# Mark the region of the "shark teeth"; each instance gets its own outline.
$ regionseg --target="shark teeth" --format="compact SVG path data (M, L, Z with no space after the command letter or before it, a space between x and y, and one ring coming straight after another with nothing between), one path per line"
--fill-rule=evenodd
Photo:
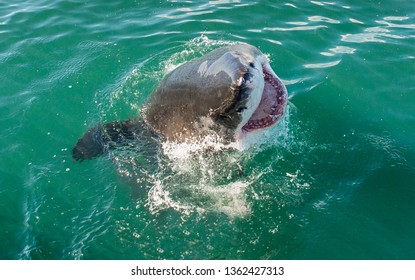
M270 115L264 118L257 120L249 120L247 124L246 123L245 128L250 129L258 129L268 127L274 124L281 116L281 114L277 114L279 115Z
M243 130L248 131L265 128L274 125L282 116L284 112L285 107L287 98L285 89L281 82L277 77L272 74L268 72L265 66L263 66L263 72L264 82L268 84L272 88L272 92L271 97L262 97L272 99L268 101L272 104L268 104L265 106L261 106L261 108L257 108L257 110L262 110L265 114L263 117L262 114L256 115L258 119L253 119L256 117L251 117L251 119L243 126Z

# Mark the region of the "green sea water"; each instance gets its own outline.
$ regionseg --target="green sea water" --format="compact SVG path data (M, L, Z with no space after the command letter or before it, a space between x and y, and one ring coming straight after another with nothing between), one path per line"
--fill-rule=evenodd
M415 259L415 4L413 0L389 1L246 1L242 0L188 1L110 0L106 1L0 0L0 259ZM103 157L80 163L71 159L71 149L81 135L90 127L98 123L137 116L145 101L162 77L177 65L214 49L235 42L245 42L256 46L269 57L274 70L286 84L290 97L285 117L278 125L253 139L250 148L200 154L197 146L162 145L161 151L150 147L124 147Z

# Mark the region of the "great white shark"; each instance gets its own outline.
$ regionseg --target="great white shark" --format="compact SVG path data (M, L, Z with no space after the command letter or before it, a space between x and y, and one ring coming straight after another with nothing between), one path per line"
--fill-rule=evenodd
M288 97L286 87L270 66L268 58L257 48L248 44L237 44L219 48L181 65L166 75L151 95L141 111L140 115L124 121L116 121L104 124L98 124L87 131L78 141L72 151L73 158L80 161L101 155L113 147L141 137L156 137L169 141L178 142L197 141L211 134L215 134L226 143L242 140L247 134L263 129L269 128L277 123L283 117Z

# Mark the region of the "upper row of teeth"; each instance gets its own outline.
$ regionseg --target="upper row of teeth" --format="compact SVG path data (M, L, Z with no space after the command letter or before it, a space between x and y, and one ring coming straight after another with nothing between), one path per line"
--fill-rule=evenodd
M268 81L274 88L277 88L279 86L278 81L276 81L272 75L267 73L264 73L264 79Z
M268 73L264 72L264 79L268 81L271 86L276 89L277 89L278 95L278 101L280 101L284 98L282 96L284 95L283 90L280 86L280 85L277 79L274 79L274 76Z
M264 118L257 120L252 120L248 121L247 126L250 128L259 128L268 126L272 124L279 119L279 118L282 113L278 111L277 105L278 107L278 101L276 104L271 107L271 112L273 113ZM278 82L274 77L274 76L264 71L263 73L264 79L268 81L271 85L273 87L277 89L280 87L279 86ZM280 101L282 100L282 96L278 96L278 100ZM281 94L281 90L279 89L277 93Z

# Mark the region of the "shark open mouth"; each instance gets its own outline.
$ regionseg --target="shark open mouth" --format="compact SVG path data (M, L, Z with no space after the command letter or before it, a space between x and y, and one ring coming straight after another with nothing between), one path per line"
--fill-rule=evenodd
M243 131L248 132L255 131L255 130L267 128L277 123L281 118L283 116L288 96L286 88L282 82L276 75L267 63L262 65L263 70L264 86L260 103L250 118L247 122L242 128Z

